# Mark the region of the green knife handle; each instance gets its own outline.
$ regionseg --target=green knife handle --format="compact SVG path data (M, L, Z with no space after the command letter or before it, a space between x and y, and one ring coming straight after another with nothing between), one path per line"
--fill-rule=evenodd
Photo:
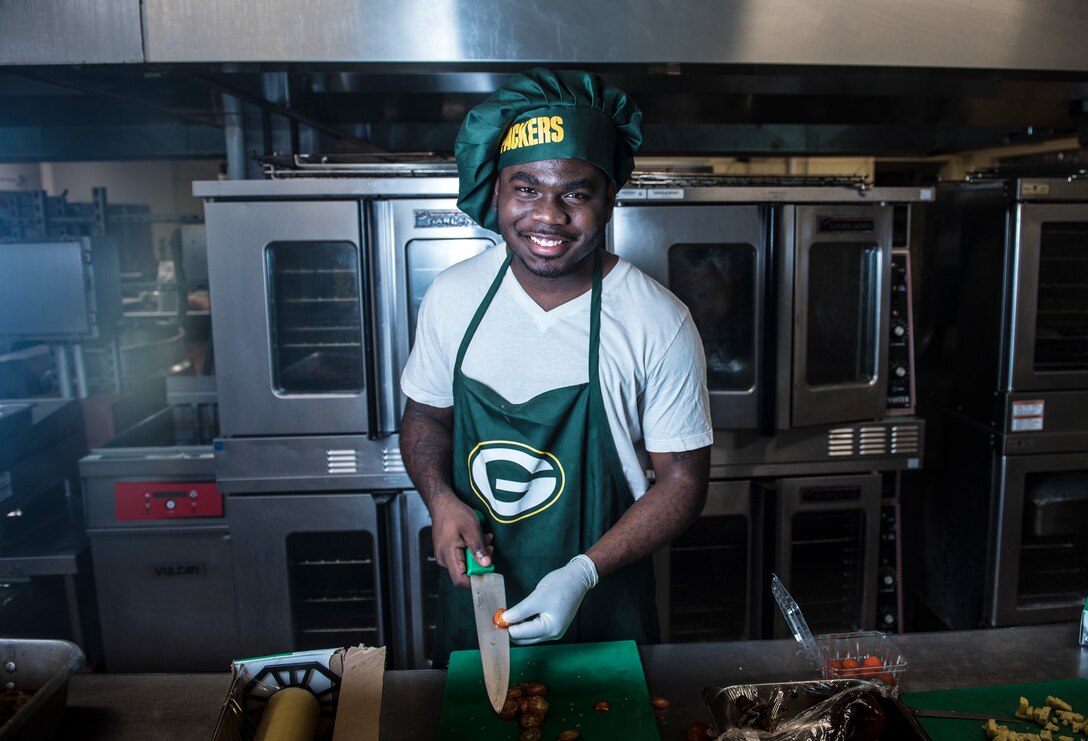
M470 550L466 548L466 557L467 575L470 576L491 573L495 570L494 565L486 566L480 565ZM477 510L473 510L479 521L482 527L484 520L483 514Z

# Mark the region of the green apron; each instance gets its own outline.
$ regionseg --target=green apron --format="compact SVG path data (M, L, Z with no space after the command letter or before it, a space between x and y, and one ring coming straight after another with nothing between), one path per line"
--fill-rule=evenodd
M618 456L605 411L598 372L602 263L599 252L595 257L592 292L588 383L546 391L523 403L510 403L486 385L462 375L462 362L473 337L502 282L512 258L509 254L472 320L459 347L453 378L454 408L454 489L461 500L484 514L484 531L495 533L494 565L505 578L508 606L516 605L534 589L541 578L594 545L634 501ZM630 639L643 644L659 640L652 561L647 557L605 576L587 595L561 641L565 643ZM450 650L478 649L470 590L455 588L449 578L439 578L434 667L446 667Z

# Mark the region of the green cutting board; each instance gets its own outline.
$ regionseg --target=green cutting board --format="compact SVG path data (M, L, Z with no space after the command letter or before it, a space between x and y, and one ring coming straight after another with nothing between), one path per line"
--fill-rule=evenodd
M582 739L638 741L658 741L660 737L636 644L632 641L516 647L511 648L511 686L526 679L543 682L550 689L546 697L550 706L542 728L542 739L555 740L564 729L578 729ZM521 730L516 721L504 721L493 711L484 684L479 651L458 651L451 654L447 675L440 727L440 738L452 741L516 741ZM609 702L610 710L603 712L594 711L593 706L600 701Z
M1088 715L1088 679L1073 679L1060 681L909 693L902 694L900 698L907 707L984 713L1012 717L1022 695L1034 708L1043 705L1048 694L1060 698L1072 706L1074 711ZM981 728L985 721L929 718L918 717L918 722L933 741L958 741L964 739L986 739ZM1007 724L1012 731L1039 733L1040 727L1034 723ZM1053 735L1056 740L1059 735L1071 736L1078 741L1088 738L1085 734L1073 733L1068 727L1060 726L1061 730Z

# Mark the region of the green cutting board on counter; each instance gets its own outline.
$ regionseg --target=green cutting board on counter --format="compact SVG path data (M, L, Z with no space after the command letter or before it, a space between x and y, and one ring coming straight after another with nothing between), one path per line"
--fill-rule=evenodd
M1034 707L1043 706L1048 695L1058 697L1071 705L1074 711L1088 715L1088 678L1058 681L909 693L901 694L900 699L907 707L984 713L1012 717L1022 695ZM975 739L981 741L986 738L981 728L985 721L917 717L917 721L933 741L956 741ZM1011 731L1039 733L1040 727L1034 723L1023 722L1015 724L1007 724ZM1055 739L1060 735L1070 736L1079 741L1088 737L1084 734L1073 733L1068 727L1060 726L1061 730L1053 734Z
M549 709L542 727L542 739L556 739L563 730L578 729L581 739L639 741L658 741L660 737L636 644L632 641L511 647L511 686L521 681L534 680L547 684ZM440 726L440 738L449 741L516 741L521 730L516 721L504 721L493 711L485 688L479 651L460 651L450 654ZM594 704L608 701L610 709L604 712L594 711Z

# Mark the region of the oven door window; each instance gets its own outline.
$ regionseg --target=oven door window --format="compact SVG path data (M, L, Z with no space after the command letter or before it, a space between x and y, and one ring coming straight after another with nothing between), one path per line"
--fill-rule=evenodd
M811 388L869 383L875 380L877 373L880 281L881 249L877 244L853 243L814 243L810 251L808 285L807 362L806 383Z
M1057 605L1081 606L1088 595L1088 535L1083 524L1088 521L1088 470L1075 471L1040 471L1027 474L1024 480L1024 503L1018 585L1016 595L1017 605L1019 609Z
M364 389L364 375L360 256L358 247L350 242L270 242L265 248L266 273L273 389L278 395L323 394L356 394Z
M756 324L755 285L757 250L752 244L701 244L674 244L669 251L669 287L676 296L688 306L705 348L709 388L714 390L741 391L753 388L755 381Z
M1034 371L1039 372L1063 372L1088 370L1088 224L1051 222L1041 224L1038 293L1034 353Z
M413 239L406 244L407 288L409 307L409 344L414 343L414 334L420 305L427 290L433 282L436 276L448 267L481 253L495 244L493 240L482 238L466 238L458 239L449 238L445 239Z

